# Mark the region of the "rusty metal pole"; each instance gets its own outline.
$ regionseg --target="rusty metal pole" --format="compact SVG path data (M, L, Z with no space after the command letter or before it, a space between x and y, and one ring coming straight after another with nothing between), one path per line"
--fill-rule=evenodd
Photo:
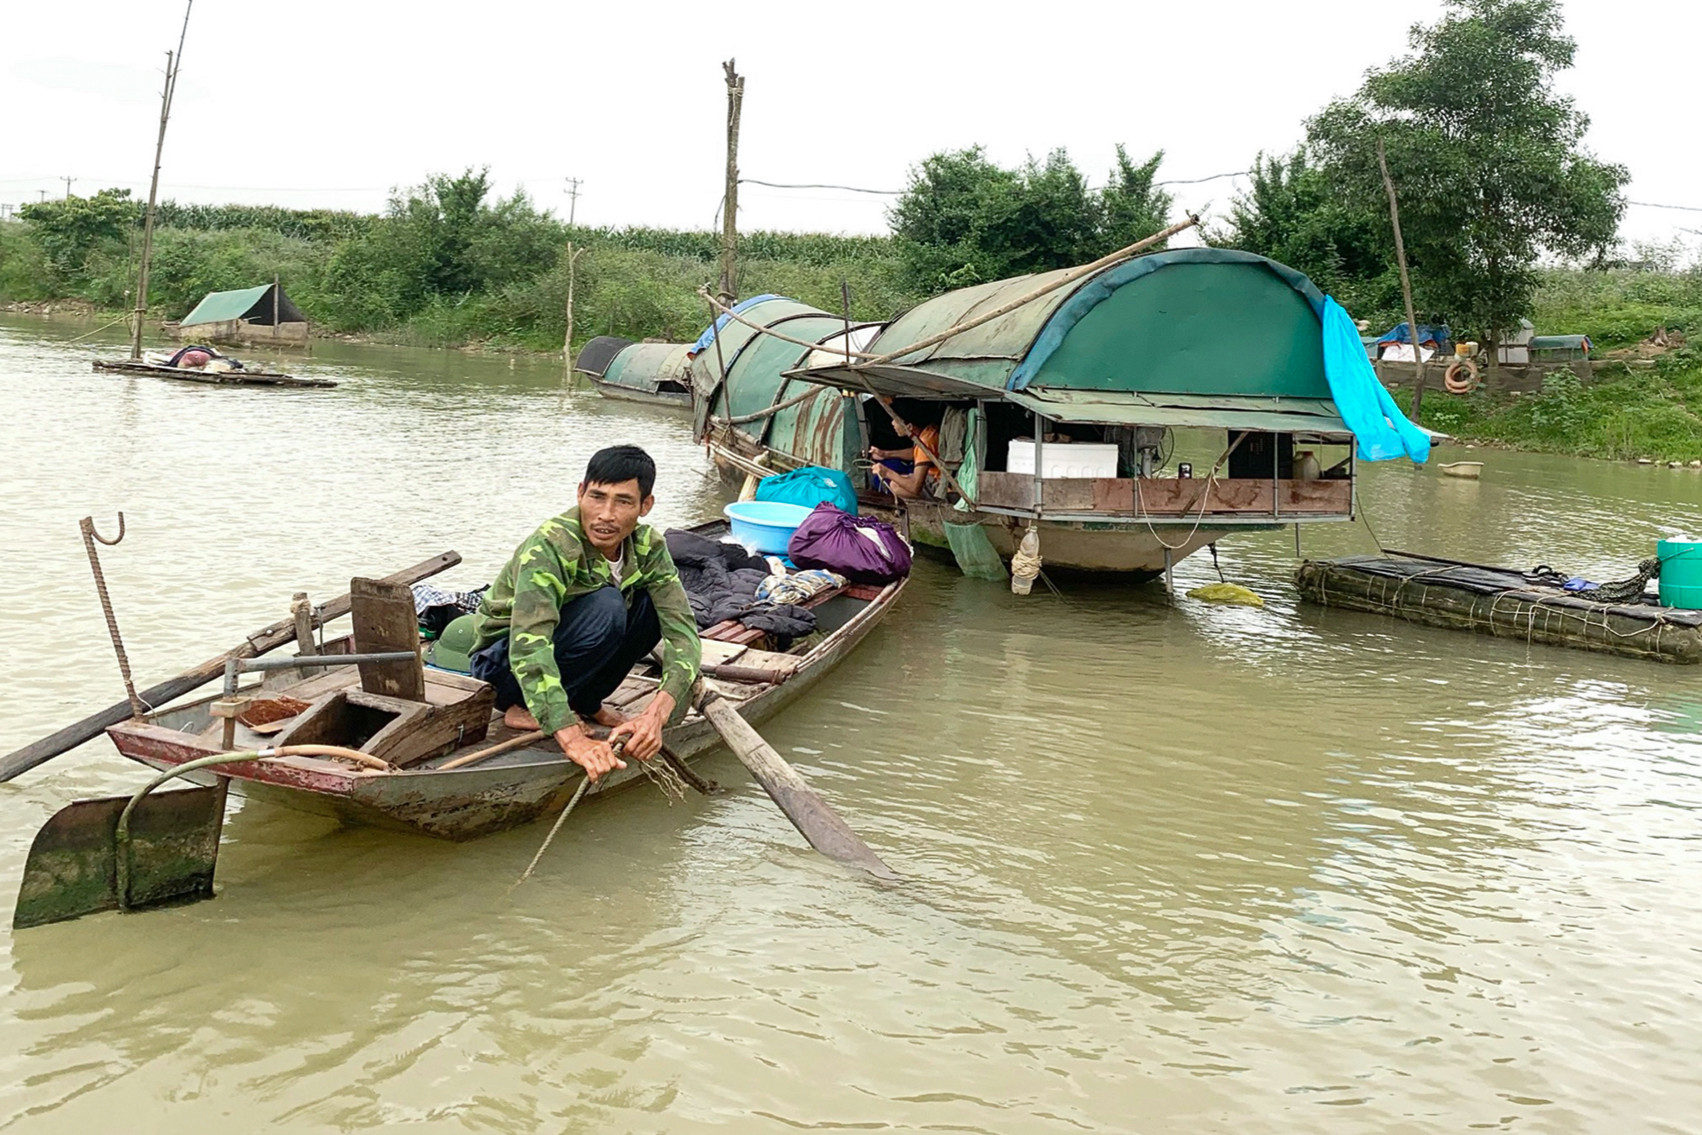
M735 59L723 63L727 88L727 122L726 177L723 206L721 270L718 293L723 304L731 304L737 299L737 198L739 178L737 160L740 118L745 79L735 71Z
M92 517L84 517L80 522L80 528L98 595L134 718L141 718L147 709L136 691L126 652L124 648L95 546L96 542L115 547L125 536L124 516L121 511L118 515L118 535L110 540L103 537L96 531Z

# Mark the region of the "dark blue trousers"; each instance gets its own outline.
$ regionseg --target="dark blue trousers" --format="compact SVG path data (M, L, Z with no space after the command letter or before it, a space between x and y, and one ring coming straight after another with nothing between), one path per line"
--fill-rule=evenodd
M618 588L607 586L568 601L562 608L554 637L554 657L573 712L582 717L592 716L621 683L635 663L658 645L661 637L659 620L647 590L634 593L630 609ZM470 674L494 687L498 711L525 703L510 663L510 641L506 636L470 657Z

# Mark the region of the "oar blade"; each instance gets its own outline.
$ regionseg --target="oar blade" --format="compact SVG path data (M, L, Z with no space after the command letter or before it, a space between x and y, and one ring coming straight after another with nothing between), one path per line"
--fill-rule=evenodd
M153 793L143 798L130 816L129 902L121 902L116 828L129 796L77 801L60 810L38 831L25 865L13 925L18 929L58 922L125 906L133 910L211 898L225 802L225 785Z
M726 743L811 846L824 855L888 881L900 878L799 775L724 698L713 697L702 700L698 707Z
M807 787L801 790L789 784L774 782L759 775L758 779L767 793L815 850L839 862L861 869L878 878L894 881L900 878L845 822L820 796Z

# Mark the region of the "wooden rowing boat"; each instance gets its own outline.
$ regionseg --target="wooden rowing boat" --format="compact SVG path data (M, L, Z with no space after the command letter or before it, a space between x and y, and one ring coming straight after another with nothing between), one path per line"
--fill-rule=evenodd
M344 710L321 709L320 717L338 716L328 733L303 736L299 727L274 734L265 711L243 714L261 730L238 721L227 740L217 695L113 725L107 732L122 755L160 771L222 752L240 752L305 740L341 744L377 758L372 767L333 757L294 756L222 766L218 775L245 796L344 820L461 841L524 825L564 807L585 778L550 739L523 743L464 766L461 759L518 738L490 709L489 687L462 674L424 667L418 730L399 729L389 704L362 681L361 667L342 665L298 675L292 666L253 688L251 707L353 705ZM733 621L704 630L705 683L732 703L752 725L765 720L822 680L882 619L904 587L902 581L882 587L849 585L806 602L817 615L818 631L788 650L771 650L764 634ZM684 762L712 750L721 739L709 722L694 709L664 733L667 745ZM656 664L641 661L609 701L630 713L643 709L657 686ZM645 775L636 760L588 788L587 798L608 793ZM199 784L213 783L213 774L197 772L186 777ZM352 644L343 641L320 648L345 653ZM357 596L356 630L362 626Z

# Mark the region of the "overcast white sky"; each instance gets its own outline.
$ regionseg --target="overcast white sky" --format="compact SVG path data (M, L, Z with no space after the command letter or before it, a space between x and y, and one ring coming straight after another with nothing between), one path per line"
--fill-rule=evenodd
M583 223L708 228L721 195L724 107L721 61L734 56L747 82L740 167L747 178L901 189L909 166L935 151L981 143L1003 164L1064 146L1097 185L1119 140L1138 156L1165 149L1161 178L1192 179L1246 169L1257 151L1285 151L1303 136L1303 119L1405 48L1407 26L1439 15L1440 0L1176 3L935 3L928 0L721 6L632 2L299 0L283 5L196 0L165 156L161 195L181 200L380 210L390 187L416 183L429 174L488 164L502 193L521 185L542 205L566 216L565 177L583 179L576 214ZM0 7L0 204L65 193L127 185L146 198L164 53L176 45L183 0L6 0ZM1702 199L1695 148L1696 76L1688 70L1702 36L1702 5L1692 0L1570 0L1565 15L1579 46L1578 65L1561 82L1593 119L1588 145L1632 170L1631 200L1696 207L1696 212L1632 206L1623 230L1629 240L1700 239ZM740 227L879 233L889 198L828 190L784 191L750 185L742 189ZM1242 181L1171 186L1179 207L1222 211Z

